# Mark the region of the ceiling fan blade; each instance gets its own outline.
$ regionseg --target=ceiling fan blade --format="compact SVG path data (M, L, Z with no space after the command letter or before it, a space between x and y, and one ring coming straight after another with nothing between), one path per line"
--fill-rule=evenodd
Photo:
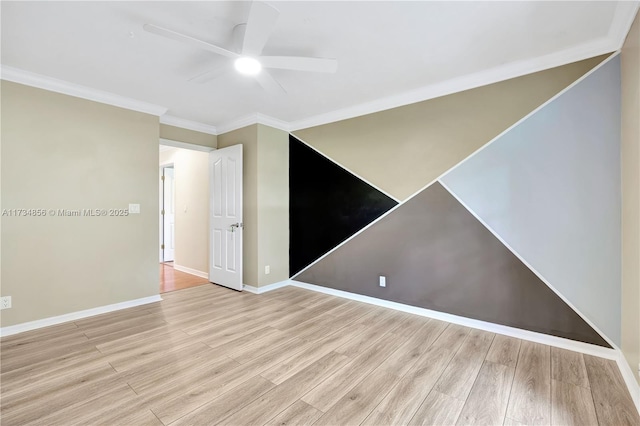
M261 53L274 27L279 15L279 11L266 3L256 1L252 3L245 31L242 49L242 55L256 56Z
M261 72L254 77L260 85L268 92L272 94L286 94L286 90L273 78L273 76L265 70L261 70Z
M147 23L142 27L145 31L193 46L224 56L232 58L236 58L240 56L236 53L215 45L206 42L168 29Z
M203 72L188 79L188 81L194 83L203 84L215 79L225 74L230 71L231 67L227 65L223 65Z
M262 56L258 58L263 67L302 71L330 73L335 73L337 69L337 60L335 59L305 57L283 56Z

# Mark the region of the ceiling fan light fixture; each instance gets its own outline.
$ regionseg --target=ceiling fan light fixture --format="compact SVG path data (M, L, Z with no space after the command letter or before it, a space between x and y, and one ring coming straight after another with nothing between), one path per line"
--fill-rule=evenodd
M259 61L253 58L244 56L246 57L241 57L235 60L234 65L236 70L242 74L247 75L257 75L261 71L262 67Z

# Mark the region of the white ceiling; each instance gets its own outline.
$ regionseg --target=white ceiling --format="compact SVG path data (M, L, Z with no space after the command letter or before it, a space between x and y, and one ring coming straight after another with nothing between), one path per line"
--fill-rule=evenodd
M151 23L228 47L233 26L246 21L250 2L13 2L1 1L2 77L19 81L24 71L37 74L37 80L58 79L57 88L67 83L168 108L165 122L189 125L191 121L212 126L200 128L221 132L259 117L285 127L298 128L429 98L605 53L619 48L637 9L637 2L395 2L311 2L305 1L269 2L282 12L263 53L267 55L299 55L337 58L339 66L336 75L275 70L271 72L288 92L285 96L267 94L253 79L230 72L203 85L187 81L191 77L224 63L233 66L229 59L142 31L143 23Z

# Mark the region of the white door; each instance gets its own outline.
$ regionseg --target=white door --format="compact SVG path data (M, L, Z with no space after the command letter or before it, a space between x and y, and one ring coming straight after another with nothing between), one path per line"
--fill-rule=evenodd
M174 261L175 241L175 190L174 167L165 167L163 170L163 187L164 191L163 198L163 261Z
M211 151L209 159L210 187L210 260L209 281L237 290L242 290L243 285L242 272L243 213L242 154L242 144Z

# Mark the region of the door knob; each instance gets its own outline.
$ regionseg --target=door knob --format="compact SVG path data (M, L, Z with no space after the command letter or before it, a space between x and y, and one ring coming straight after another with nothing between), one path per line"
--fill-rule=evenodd
M242 228L244 227L243 223L235 223L230 225L231 229L231 232L235 232L235 229L238 228Z

